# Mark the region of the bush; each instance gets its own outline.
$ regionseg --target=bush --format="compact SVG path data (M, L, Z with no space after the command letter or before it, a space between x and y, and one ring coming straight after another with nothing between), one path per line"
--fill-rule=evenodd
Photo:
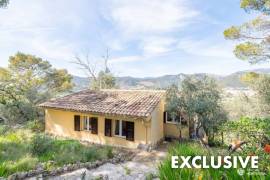
M106 148L107 154L107 158L111 159L112 158L114 157L113 151L112 147L107 146L109 147Z
M34 169L38 162L37 158L30 157L32 156L28 154L24 157L23 157L17 161L7 161L0 164L0 177L3 176L1 177L5 176L5 177L16 172L23 171L28 171L32 169Z
M34 120L32 121L28 121L26 125L26 128L30 129L34 132L44 132L45 128L45 124L44 121L38 120Z
M16 172L24 171L28 171L35 168L38 163L43 164L45 169L50 170L54 169L65 164L71 163L72 164L78 162L88 162L107 158L113 156L113 152L112 147L92 146L87 146L82 144L78 141L74 140L66 140L53 138L42 133L34 133L33 131L23 128L14 130L9 129L0 135L0 177L6 177Z
M90 150L85 150L83 153L84 157L85 155L86 161L92 161L95 157L97 154L94 149Z
M42 155L47 153L52 147L52 139L49 137L43 134L38 134L34 135L31 141L31 152L35 155L41 156Z
M6 125L0 125L0 136L3 135L5 135L10 129L10 127Z
M54 140L51 145L51 151L50 151L46 153L41 156L40 160L45 161L51 160L56 162L56 165L59 166L70 163L79 162L77 161L83 162L87 162L99 159L107 158L107 148L103 148L97 149L95 146L91 147L86 146L82 145L79 141L73 140Z

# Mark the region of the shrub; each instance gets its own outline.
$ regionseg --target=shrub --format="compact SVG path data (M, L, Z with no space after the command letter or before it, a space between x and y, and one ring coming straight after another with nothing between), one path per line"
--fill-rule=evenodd
M78 141L74 140L66 140L53 138L44 134L40 133L36 133L30 130L23 128L18 128L15 130L9 129L0 135L0 177L6 177L16 172L24 171L28 171L36 167L37 163L42 163L47 170L51 170L69 163L73 164L79 161L84 162L93 161L107 158L113 156L112 147L92 146L87 146L82 144Z
M26 128L30 129L34 132L44 132L45 128L45 124L44 121L38 120L34 120L32 121L28 121L26 125Z
M27 153L25 157L23 157L17 161L6 161L0 164L0 177L5 177L16 172L23 171L28 171L32 169L36 166L38 162L37 158L30 157L32 156L28 154Z
M156 178L156 175L152 173L147 173L145 179L146 180L152 180Z
M192 169L172 169L171 166L171 158L170 158L172 155L177 156L192 156L202 155L206 154L206 151L203 150L199 144L193 143L177 143L170 147L169 149L169 153L168 157L159 167L159 175L160 179L177 179L181 178L186 179L198 179L198 173L197 173Z
M37 134L33 136L31 142L31 150L34 155L36 155L40 156L47 153L52 147L52 139L49 137L43 134Z
M111 159L111 158L115 157L114 156L112 147L109 147L109 145L106 149L107 158Z
M10 129L10 127L6 125L0 125L0 135L5 135Z
M86 161L90 161L94 159L97 154L96 154L95 150L91 149L93 150L85 150L84 153L83 153L86 158Z

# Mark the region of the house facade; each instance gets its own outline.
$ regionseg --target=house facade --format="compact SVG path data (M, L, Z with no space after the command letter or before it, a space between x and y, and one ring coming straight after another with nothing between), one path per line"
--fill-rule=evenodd
M66 96L48 101L39 106L45 109L45 133L52 134L58 136L65 137L102 144L132 148L146 148L155 146L167 136L172 137L179 137L179 128L176 122L171 121L165 111L165 91L128 90L105 90L97 91L85 90ZM182 137L187 138L189 137L188 126L184 127L181 127Z

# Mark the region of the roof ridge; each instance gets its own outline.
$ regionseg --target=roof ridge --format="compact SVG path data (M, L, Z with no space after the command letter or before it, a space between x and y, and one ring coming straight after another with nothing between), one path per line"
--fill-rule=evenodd
M128 91L133 92L131 91L138 92L166 92L166 90L162 90L148 89L141 89L143 90L137 89L132 90L134 89L101 89L101 91Z

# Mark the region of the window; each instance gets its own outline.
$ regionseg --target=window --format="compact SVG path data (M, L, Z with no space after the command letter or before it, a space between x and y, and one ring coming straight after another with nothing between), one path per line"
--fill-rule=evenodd
M96 117L92 117L90 118L91 128L91 133L94 134L98 134L98 118Z
M179 123L181 119L181 116L177 115L176 116L171 114L172 113L167 113L167 122L172 123Z
M126 122L127 121L117 120L115 122L115 135L117 136L126 137Z
M84 130L90 131L91 130L91 126L90 119L88 116L83 116L83 126Z
M175 116L171 115L173 114L167 113L167 118L166 122L168 123L172 123L176 124L181 122L182 125L187 125L187 121L180 115Z

